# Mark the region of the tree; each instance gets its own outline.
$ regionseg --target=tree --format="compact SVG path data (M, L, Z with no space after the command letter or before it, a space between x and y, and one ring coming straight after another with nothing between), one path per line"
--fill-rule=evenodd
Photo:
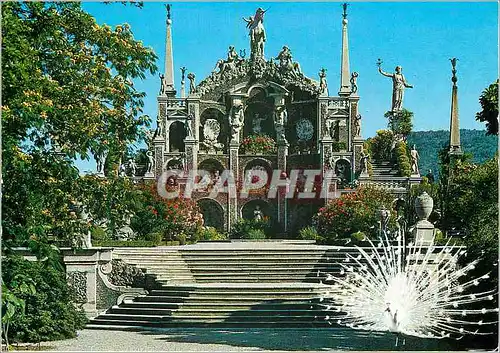
M149 119L142 111L144 93L135 89L133 80L145 78L146 72L155 73L157 58L153 51L134 39L130 27L126 24L117 26L113 29L106 25L98 25L93 17L82 10L80 3L9 2L2 5L2 144L4 177L2 211L3 236L10 239L19 238L25 241L30 238L40 240L48 237L80 233L85 225L73 219L70 208L72 203L86 202L86 195L79 193L79 174L73 163L77 156L85 158L105 150L109 151L108 162L115 168L128 145L142 137L140 126L149 125Z
M498 120L499 116L498 105L499 104L498 99L499 89L498 91L499 81L497 81L484 90L481 95L479 101L482 108L481 112L476 113L476 120L482 122L486 122L487 134L492 135L498 135Z
M390 130L377 130L376 135L372 138L367 139L366 143L369 147L370 156L377 161L386 161L391 159L391 153L394 137L394 133Z
M388 124L388 128L397 136L402 136L405 141L408 135L412 132L413 126L412 120L413 118L413 112L409 111L406 109L402 109L401 111L395 112L387 112L384 116L389 119Z

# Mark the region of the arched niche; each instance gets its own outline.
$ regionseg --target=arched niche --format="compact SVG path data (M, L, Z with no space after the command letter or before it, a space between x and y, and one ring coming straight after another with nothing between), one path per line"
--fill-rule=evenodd
M215 227L218 231L223 232L224 230L224 210L220 203L213 199L209 198L202 198L197 201L197 203L203 216L204 224L202 225L209 227Z
M346 184L350 182L351 182L352 178L351 173L351 165L349 161L347 159L341 158L336 161L335 166L335 172L337 176L341 181L341 183Z
M223 164L219 161L213 158L209 158L202 161L198 164L198 170L204 170L209 172L212 174L216 171L218 171L220 175L223 172L224 168Z
M267 185L271 182L273 170L270 162L267 160L260 158L256 158L248 161L245 165L243 169L242 181L243 179L247 185L248 184L249 184L253 181L249 180L246 180L247 175L247 171L252 170L260 170L267 173Z
M185 150L184 140L186 137L186 132L185 123L178 121L174 121L176 122L171 123L168 129L169 141L169 152L184 152Z
M258 213L260 210L261 216L265 219L269 219L267 220L272 221L273 217L273 211L271 205L266 201L262 199L255 199L247 202L241 207L240 212L241 217L248 220L254 220L258 217Z
M228 119L225 119L224 113L215 108L207 108L201 113L200 118L199 132L200 140L200 150L207 153L227 152L227 143L229 132L229 124Z
M249 90L249 98L247 99L244 113L245 117L245 122L243 130L244 137L251 135L267 135L274 138L276 134L274 124L274 98L269 96L268 92L263 87L257 86Z

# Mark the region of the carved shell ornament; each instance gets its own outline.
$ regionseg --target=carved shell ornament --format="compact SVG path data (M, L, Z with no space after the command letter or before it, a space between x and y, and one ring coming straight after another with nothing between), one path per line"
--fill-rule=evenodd
M205 138L209 140L215 140L219 137L220 131L221 130L220 125L218 121L214 119L207 119L204 124L203 131Z
M314 132L314 128L312 123L308 119L304 118L303 118L298 121L296 125L296 129L297 135L300 140L307 141L311 140L313 136Z

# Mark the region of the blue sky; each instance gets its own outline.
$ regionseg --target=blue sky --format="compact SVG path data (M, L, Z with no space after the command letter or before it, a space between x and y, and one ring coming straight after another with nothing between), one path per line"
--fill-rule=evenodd
M385 112L390 109L392 81L377 73L376 58L383 58L383 70L393 72L395 65L401 65L407 81L415 87L405 91L404 107L414 112L414 130L440 130L449 128L451 85L451 66L448 58L457 57L460 115L461 128L484 129L484 125L475 121L475 113L480 110L478 99L483 89L496 80L498 73L498 4L494 2L415 2L411 3L393 2L352 2L348 8L350 61L351 70L359 73L358 83L360 99L360 111L363 117L362 136L366 138L374 135L377 130L386 127ZM172 9L175 81L176 89L180 88L180 67L185 66L196 75L198 82L210 73L218 59L225 58L229 44L249 52L248 32L242 17L254 14L257 7L270 8L265 17L267 40L265 50L266 58L275 57L283 45L288 45L306 75L315 79L321 66L327 69L330 95L336 95L339 85L342 7L340 2L316 3L283 2L214 3L174 2ZM158 56L158 68L163 72L165 49L165 23L166 13L163 2L145 2L143 9L119 4L84 3L83 7L97 19L98 23L105 23L112 26L124 23L130 24L135 37L154 49ZM137 82L137 88L146 92L145 110L152 118L156 116L156 96L159 89L158 76L148 76L146 80Z

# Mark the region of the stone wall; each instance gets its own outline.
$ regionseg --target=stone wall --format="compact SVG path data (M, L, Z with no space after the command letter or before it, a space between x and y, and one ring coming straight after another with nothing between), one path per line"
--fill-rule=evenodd
M147 296L147 290L154 287L154 279L143 270L119 260L113 260L113 248L91 248L89 249L61 249L69 287L74 291L76 304L82 307L86 314L90 318L97 316L111 307L138 296ZM31 261L37 260L26 248L13 249L18 254Z

